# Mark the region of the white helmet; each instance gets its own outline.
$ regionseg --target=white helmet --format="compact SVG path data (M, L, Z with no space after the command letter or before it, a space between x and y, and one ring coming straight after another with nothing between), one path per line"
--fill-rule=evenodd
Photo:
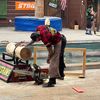
M47 18L45 20L45 25L50 25L50 20L51 19Z

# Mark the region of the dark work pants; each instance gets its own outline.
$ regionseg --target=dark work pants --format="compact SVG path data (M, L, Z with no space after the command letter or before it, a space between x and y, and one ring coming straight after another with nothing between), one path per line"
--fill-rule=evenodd
M91 28L92 27L92 23L91 19L87 19L87 28Z
M92 23L91 19L87 19L87 23L86 30L86 34L91 34L91 31Z
M64 77L64 68L66 67L64 61L64 50L66 46L67 40L66 42L66 38L63 34L62 39L62 41L61 50L59 63L59 72L61 77Z

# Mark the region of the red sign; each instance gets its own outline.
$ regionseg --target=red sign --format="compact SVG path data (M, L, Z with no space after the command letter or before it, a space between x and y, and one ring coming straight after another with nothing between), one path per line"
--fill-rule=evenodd
M26 2L16 1L15 4L15 10L35 10L35 2Z

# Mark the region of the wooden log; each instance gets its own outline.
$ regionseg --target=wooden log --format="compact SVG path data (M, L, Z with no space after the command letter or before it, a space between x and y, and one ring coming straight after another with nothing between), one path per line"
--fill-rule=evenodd
M32 55L32 53L30 49L26 47L22 46L18 46L16 49L15 43L9 43L6 47L6 52L11 55L14 56L15 56L21 59L26 60L30 59ZM15 54L14 55L14 53L15 53Z
M6 52L11 55L13 56L13 54L15 47L15 43L14 43L10 42L12 43L7 44L6 48Z

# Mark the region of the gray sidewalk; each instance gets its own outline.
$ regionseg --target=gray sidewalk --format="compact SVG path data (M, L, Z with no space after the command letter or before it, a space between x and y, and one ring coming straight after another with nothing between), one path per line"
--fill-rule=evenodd
M64 28L63 28L61 32L63 35L64 33L66 37L69 44L71 41L71 43L74 42L80 42L78 43L83 42L100 42L100 32L97 32L97 35L92 34L94 35L87 35L85 34L85 30L75 30ZM27 32L19 31L15 31L14 27L0 27L0 42L8 41L11 42L17 42L24 41L29 42L30 40L30 36L32 32Z

